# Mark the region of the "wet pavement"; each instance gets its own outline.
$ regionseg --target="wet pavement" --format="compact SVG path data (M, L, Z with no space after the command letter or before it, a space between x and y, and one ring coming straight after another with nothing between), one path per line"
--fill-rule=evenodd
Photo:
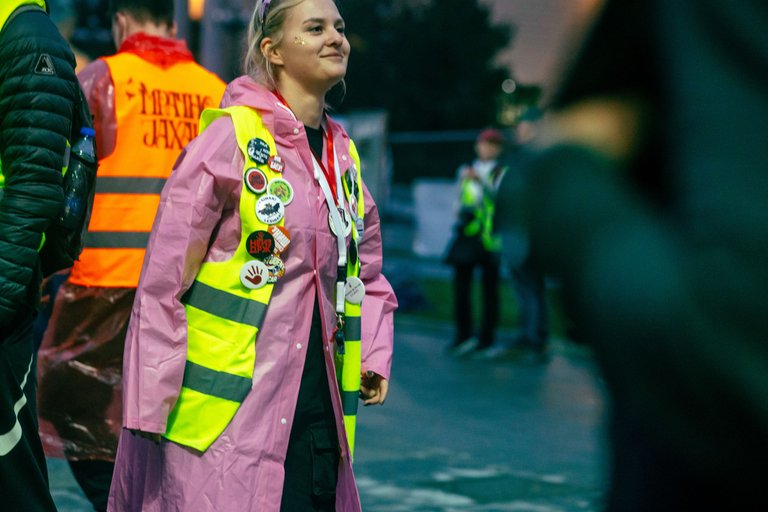
M389 399L385 406L364 408L359 412L358 443L355 466L364 510L372 512L425 511L444 512L515 511L548 512L598 511L603 484L602 397L589 354L561 340L554 340L550 361L539 364L504 359L494 360L455 359L442 351L450 338L450 327L407 319L396 322L396 348ZM52 492L61 512L78 512L90 510L64 462L49 459Z
M399 321L390 398L384 407L367 408L360 412L356 470L365 511L509 511L558 512L599 511L603 480L602 396L588 355L560 340L554 341L551 359L540 365L511 360L458 360L442 352L452 332L444 326Z
M548 512L599 511L604 482L603 396L589 352L564 340L553 339L549 361L540 363L503 358L488 360L457 359L443 351L452 337L452 326L396 315L396 344L390 393L386 405L363 408L359 413L355 467L364 511L369 512L501 512L505 511ZM389 219L383 227L384 247L394 252L385 258L385 274L407 273L450 279L450 272L435 260L407 255L412 245L408 198L396 209L407 214ZM91 510L64 461L49 459L52 494L61 512L81 512ZM511 339L515 332L501 332L498 339Z

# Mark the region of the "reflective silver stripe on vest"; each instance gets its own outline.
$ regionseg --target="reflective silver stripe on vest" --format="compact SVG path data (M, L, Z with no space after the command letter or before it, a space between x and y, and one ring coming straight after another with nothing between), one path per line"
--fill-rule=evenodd
M361 317L357 316L353 317L351 316L345 318L344 331L346 341L347 340L353 341L357 341L361 340Z
M212 315L239 323L256 327L260 329L268 306L259 302L240 297L212 287L199 281L194 281L191 287L182 298L181 302L206 312Z
M115 177L109 176L103 177L99 176L96 181L96 193L109 194L109 193L118 194L160 194L166 181L166 178L148 177Z
M359 395L359 391L340 391L342 404L343 414L346 416L352 416L356 414L358 407Z
M228 373L213 370L189 361L186 361L185 370L182 385L187 388L204 394L240 403L244 400L252 387L252 380L248 378Z
M89 231L86 236L85 247L95 249L111 248L128 249L146 249L148 243L150 232L117 232Z

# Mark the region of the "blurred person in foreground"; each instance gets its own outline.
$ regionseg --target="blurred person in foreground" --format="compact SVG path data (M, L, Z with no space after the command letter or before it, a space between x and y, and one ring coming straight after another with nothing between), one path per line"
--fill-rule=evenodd
M47 455L66 458L78 483L97 511L106 509L121 423L122 359L125 334L149 235L160 198L160 192L182 148L196 135L199 115L204 108L218 105L224 90L224 82L197 64L183 41L176 39L173 0L112 0L110 7L117 54L91 62L78 76L94 117L98 159L97 190L84 251L55 296L52 314L39 351L39 407L41 439Z
M530 155L528 190L523 197L505 197L505 201L525 200L525 216L506 220L505 230L521 220L529 231L533 259L562 279L567 306L580 340L592 344L610 395L611 472L606 507L608 511L768 510L768 303L765 295L768 288L768 128L768 2L747 0L727 3L695 0L660 2L608 2L539 136L540 150Z
M229 83L220 109L208 109L201 118L202 133L184 150L164 190L148 248L126 338L124 420L109 508L116 511L360 511L361 507L352 466L357 403L383 404L387 395L393 340L394 293L383 275L380 224L376 207L362 182L359 155L343 127L327 115L326 93L344 79L350 50L343 21L333 0L263 0L256 2L250 26L245 67L249 74Z
M2 261L0 268L0 501L3 510L51 511L56 510L48 488L47 467L37 431L33 328L44 269L40 257L45 230L60 214L64 200L62 178L67 142L72 133L73 118L79 93L72 52L48 16L45 2L40 0L4 0L0 6L0 253Z
M470 353L479 354L489 350L494 344L500 311L499 277L500 273L500 242L493 224L497 187L506 170L499 160L504 145L504 137L500 130L488 127L479 133L475 142L476 158L471 162L460 166L457 172L459 199L453 237L447 249L444 261L454 267L454 305L455 333L453 342L448 348L452 354L462 356ZM473 315L472 292L475 270L479 267L481 271L482 301L482 320L476 337L473 329Z
M512 341L493 356L519 360L521 362L541 363L548 361L550 336L548 299L546 293L546 276L528 250L528 240L524 231L518 230L514 232L504 225L505 217L516 215L524 206L518 200L515 204L500 204L496 210L494 222L507 228L501 237L503 260L508 267L518 307L518 331ZM498 186L501 200L519 194L526 181L527 169L527 146L535 133L535 122L540 114L536 107L530 107L529 111L513 129L514 138L507 145L503 161L507 170Z

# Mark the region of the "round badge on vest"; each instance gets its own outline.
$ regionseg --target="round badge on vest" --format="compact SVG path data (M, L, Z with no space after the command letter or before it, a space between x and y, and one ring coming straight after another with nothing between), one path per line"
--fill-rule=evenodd
M268 271L268 282L273 284L277 282L279 278L283 276L285 272L285 266L283 262L279 257L275 255L270 255L265 261Z
M274 241L274 247L273 251L275 255L281 255L287 248L291 241L288 229L283 226L272 225L267 229L272 236Z
M241 267L240 278L241 282L246 288L253 289L259 289L263 287L268 283L269 272L267 265L263 262L259 260L251 260Z
M261 194L266 190L268 181L264 172L259 169L254 167L247 170L245 174L245 184L250 191L257 194Z
M265 194L259 198L255 207L257 218L262 222L269 225L277 224L284 217L285 207L281 200L276 196L269 194Z
M246 241L246 251L253 257L262 260L264 260L272 254L275 246L275 242L273 237L269 232L262 230L253 232L249 235Z
M351 276L346 279L345 286L345 297L346 301L352 304L361 304L365 295L365 287L362 281L357 277Z
M292 201L294 194L293 188L288 181L283 178L274 178L268 182L268 193L277 197L281 200L283 204L287 206Z
M349 236L351 232L352 227L350 217L348 213L345 208L341 207L337 207L337 209L344 225L344 237ZM332 212L329 212L329 216L328 220L331 231L335 236L339 236L335 224L333 220Z
M266 164L268 161L270 152L268 143L262 139L254 138L249 141L247 147L247 151L250 158L258 164Z
M267 164L270 169L277 173L282 173L285 165L283 159L278 155L274 155L269 157Z

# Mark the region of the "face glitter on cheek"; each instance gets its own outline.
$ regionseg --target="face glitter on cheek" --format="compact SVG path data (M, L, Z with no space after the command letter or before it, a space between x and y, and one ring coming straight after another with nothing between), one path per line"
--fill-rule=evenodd
M302 38L298 36L294 37L294 43L303 46L307 44L305 40Z

